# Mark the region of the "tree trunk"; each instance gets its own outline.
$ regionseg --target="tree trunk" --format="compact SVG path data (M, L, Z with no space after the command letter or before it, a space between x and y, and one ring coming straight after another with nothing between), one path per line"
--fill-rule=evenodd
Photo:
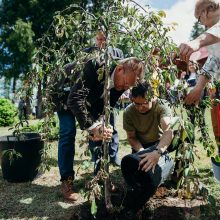
M12 91L14 95L16 91L16 81L17 81L16 77L13 77L13 80Z
M27 96L25 99L27 111L27 117L30 117L28 116L32 113L31 104L30 97Z
M43 117L42 101L42 87L41 87L42 85L41 80L39 80L38 85L37 97L37 101L36 118L40 118L39 119Z
M4 84L5 98L8 98L9 100L10 92L10 80L5 78L4 80Z
M109 87L110 82L109 69L109 65L108 52L107 48L109 47L106 47L105 56L105 77L104 96L104 103L105 109L104 122L104 126L107 127L108 127L109 123L109 117L110 97L110 90L108 89ZM108 174L106 179L105 180L104 184L105 190L105 201L106 209L109 211L111 211L113 207L111 200L111 196L110 189L111 185L109 173L109 163L104 162L104 171ZM108 161L108 148L109 144L105 139L104 144L104 161ZM106 35L107 37L107 32Z

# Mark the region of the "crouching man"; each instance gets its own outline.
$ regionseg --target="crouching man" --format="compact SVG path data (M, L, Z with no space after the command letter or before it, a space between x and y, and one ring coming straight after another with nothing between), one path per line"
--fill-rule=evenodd
M173 162L169 157L167 149L171 144L173 136L173 133L170 127L171 119L171 110L167 101L154 97L152 90L149 84L145 82L140 82L131 91L131 99L132 103L125 109L123 116L123 127L127 133L128 141L132 148L132 153L124 157L121 164L122 173L129 189L128 192L132 194L130 196L132 199L132 204L127 204L130 208L137 209L141 208L147 200L153 195L160 184L165 181L173 169ZM128 202L129 200L129 194L128 196Z

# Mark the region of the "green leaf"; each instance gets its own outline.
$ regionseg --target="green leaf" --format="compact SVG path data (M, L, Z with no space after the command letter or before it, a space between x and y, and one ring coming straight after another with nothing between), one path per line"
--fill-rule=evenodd
M178 146L179 138L176 134L173 139L172 144L173 150L177 148Z
M220 163L220 156L216 155L215 157L215 161Z
M161 17L164 17L165 19L166 15L165 11L161 10L157 12L159 13L157 14Z
M191 159L192 155L192 150L188 150L187 152L186 150L186 159L189 160Z
M186 130L183 130L181 135L181 139L183 143L184 142L187 136L187 134Z
M95 200L95 198L92 202L91 207L91 213L95 218L95 216L97 213L97 206Z
M209 195L208 198L208 200L211 205L212 206L216 207L216 199L211 195Z
M178 121L179 123L179 117L173 117L171 121L171 125L170 127L172 130L177 123Z
M82 165L82 167L85 171L87 169L91 166L91 162L87 160L88 161L84 161Z
M175 83L174 82L176 78L175 73L174 71L171 71L170 76L171 83Z
M184 175L185 177L188 176L189 171L189 167L188 167L184 169Z

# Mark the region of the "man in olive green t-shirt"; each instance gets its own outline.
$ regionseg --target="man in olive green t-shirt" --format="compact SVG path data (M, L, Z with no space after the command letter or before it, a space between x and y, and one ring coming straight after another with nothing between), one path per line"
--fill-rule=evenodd
M171 119L171 109L170 109L167 101L162 99L154 98L152 92L151 88L149 84L145 82L143 82L134 87L131 92L131 98L132 102L125 110L123 116L123 128L126 130L129 143L132 147L133 152L139 152L145 149L154 145L156 146L154 151L140 155L141 159L139 165L142 170L146 172L152 169L152 173L159 160L161 155L166 151L168 146L172 143L173 133L170 127Z

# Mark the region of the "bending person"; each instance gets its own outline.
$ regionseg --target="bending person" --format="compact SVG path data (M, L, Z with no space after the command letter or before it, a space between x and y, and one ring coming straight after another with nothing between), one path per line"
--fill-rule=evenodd
M59 133L58 156L58 162L61 179L61 191L65 199L73 201L77 200L79 196L73 189L74 171L73 167L74 163L76 127L76 118L82 130L86 130L87 129L93 137L94 142L95 141L112 138L112 130L103 127L102 122L97 121L104 111L104 98L103 94L104 90L104 84L105 76L101 80L99 76L99 70L104 67L97 60L91 59L86 63L81 76L72 86L67 102L67 109L63 111L58 112L59 123L60 129ZM113 66L108 74L112 80L112 85L110 89L110 106L114 107L119 98L123 92L135 84L143 75L144 65L140 59L132 57L119 61L118 66ZM69 67L71 73L71 64Z
M167 151L169 145L170 147L173 137L173 133L170 127L171 121L171 110L167 101L153 97L152 89L148 83L144 82L134 87L131 92L132 102L125 110L123 116L123 127L127 133L128 142L131 145L133 154L128 155L123 158L121 165L122 173L126 182L133 193L132 198L133 196L134 203L128 206L135 208L141 208L148 198L153 195L157 188L171 173L173 167L173 163L169 158Z

